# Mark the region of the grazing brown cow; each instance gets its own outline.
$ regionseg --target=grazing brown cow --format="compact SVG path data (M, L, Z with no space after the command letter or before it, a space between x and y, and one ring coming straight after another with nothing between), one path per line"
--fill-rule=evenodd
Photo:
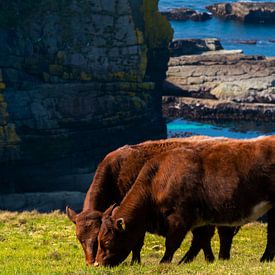
M102 223L98 237L98 248L95 265L116 265L122 262L128 255L139 239L144 238L147 223L155 216L162 215L165 219L164 224L166 231L166 250L161 262L171 262L174 253L179 247L187 232L196 227L210 224L228 226L238 226L255 220L269 210L268 231L268 240L266 250L261 260L272 260L275 255L275 213L274 209L275 201L275 136L242 141L234 140L207 144L199 143L192 149L181 148L160 154L146 163L140 172L133 186L118 207L114 206L109 208L103 215Z
M108 154L105 158L99 165L92 183L85 198L83 210L80 214L76 214L73 210L67 208L68 217L76 224L76 233L85 253L86 263L89 265L94 263L97 250L97 238L101 222L102 213L113 203L120 203L123 198L132 186L145 162L160 153L182 147L191 147L202 141L206 144L214 142L221 142L228 139L215 139L207 137L200 136L183 139L172 139L156 141L150 141L131 146L125 146ZM215 260L211 248L210 241L214 233L214 226L198 228L193 230L193 240L190 249L182 260L189 263L197 255L201 248L204 250L206 260L211 261ZM220 227L219 232L221 240L221 245L219 257L227 260L230 256L230 248L235 229ZM147 230L161 235L165 234L162 224L162 216L153 218L147 226ZM140 239L140 244L138 244L132 249L133 253L133 261L140 261L140 251L144 241Z

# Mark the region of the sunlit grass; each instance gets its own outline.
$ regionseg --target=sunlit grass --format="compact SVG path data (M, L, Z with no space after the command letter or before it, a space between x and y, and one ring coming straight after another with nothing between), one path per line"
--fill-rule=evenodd
M221 261L217 260L211 264L206 263L201 252L193 263L184 265L176 265L190 245L191 235L186 238L181 247L177 252L171 265L159 265L158 263L162 256L164 251L164 239L153 235L148 234L142 252L142 264L138 265L130 266L130 257L121 265L115 268L87 268L85 265L83 252L75 236L75 226L67 219L65 215L58 212L54 212L50 214L39 214L35 212L14 213L10 212L0 212L0 274L128 274L238 274L275 274L275 262L262 264L259 260L264 251L266 240L266 225L258 223L250 224L243 227L234 239L231 255L232 259L229 261ZM215 255L218 255L219 243L217 233L212 241L212 245Z

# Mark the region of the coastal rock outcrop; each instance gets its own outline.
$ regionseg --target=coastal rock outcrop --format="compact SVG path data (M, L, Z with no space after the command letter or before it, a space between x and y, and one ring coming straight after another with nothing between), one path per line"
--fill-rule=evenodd
M169 20L178 21L194 20L192 21L204 21L208 20L212 18L212 16L210 13L204 12L200 12L193 10L189 8L176 8L165 11L160 12Z
M239 103L233 102L226 100L219 100L196 98L181 97L169 96L164 96L163 99L163 111L166 117L175 118L182 118L194 120L217 121L221 120L234 121L232 120L241 121L264 121L268 122L275 121L275 104L247 103Z
M221 44L219 39L215 38L207 38L203 39L177 39L172 42L169 44L169 48L170 56L174 56L172 57L184 55L198 54L209 51L213 51L222 50L223 48Z
M220 3L216 4L206 7L214 16L220 17L226 19L231 19L241 21L247 23L275 24L275 2L262 2L264 3L256 2L257 3L249 2L238 2L236 3Z
M0 193L72 191L86 191L98 162L111 150L127 143L133 143L148 139L164 137L167 133L161 112L161 95L157 92L165 76L169 55L167 47L172 38L173 32L168 22L158 11L158 1L132 0L122 0L114 1L98 0L78 1L74 0L58 1L49 0L27 1L2 0L0 4Z
M211 52L199 55L175 57L170 59L168 72L166 81L164 85L164 94L169 97L164 100L164 104L165 116L174 113L177 109L179 114L192 118L201 118L232 119L275 120L275 58L266 58L262 56L248 56L239 53L229 54L222 54L218 51L216 52ZM173 96L185 97L183 99L173 98Z

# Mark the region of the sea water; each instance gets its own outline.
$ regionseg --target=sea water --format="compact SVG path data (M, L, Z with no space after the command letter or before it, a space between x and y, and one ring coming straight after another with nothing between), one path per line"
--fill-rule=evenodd
M269 56L275 56L275 43L269 41L275 39L275 25L251 24L246 24L231 20L224 20L213 17L212 19L204 22L184 21L171 21L171 24L174 30L174 39L183 38L205 38L214 37L220 39L222 44L225 49L242 49L245 54L255 54ZM196 0L192 1L188 0L159 0L159 10L166 10L172 8L187 7L195 10L206 11L205 7L216 3L227 2L237 2L239 1L211 0ZM256 45L239 44L238 40L258 40ZM267 2L265 1L258 0L256 1L249 1L252 2ZM275 2L275 0L271 0L270 2ZM248 2L247 0L242 2Z
M184 137L194 135L220 136L231 138L240 138L240 139L257 137L263 135L275 135L275 122L212 122L198 122L181 119L177 119L167 123L167 127L168 137Z

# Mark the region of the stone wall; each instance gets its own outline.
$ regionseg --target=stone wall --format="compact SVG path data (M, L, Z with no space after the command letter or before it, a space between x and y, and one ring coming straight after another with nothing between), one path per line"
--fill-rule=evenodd
M115 1L103 0L42 0L32 1L2 0L0 6L0 192L10 193L15 192L81 191L86 192L97 164L107 152L126 143L135 143L143 140L164 137L166 133L165 126L161 113L161 99L158 89L164 79L168 60L167 46L172 37L172 30L166 19L159 14L156 0L119 0Z

